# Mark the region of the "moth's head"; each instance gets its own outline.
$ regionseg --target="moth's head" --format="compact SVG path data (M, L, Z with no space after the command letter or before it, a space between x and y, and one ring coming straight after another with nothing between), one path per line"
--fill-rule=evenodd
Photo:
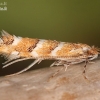
M94 46L93 45L89 51L89 53L95 55L95 54L99 54L100 52L100 48L98 48Z
M84 52L86 53L90 60L96 59L100 53L100 49L93 46L91 47L87 47L83 48Z

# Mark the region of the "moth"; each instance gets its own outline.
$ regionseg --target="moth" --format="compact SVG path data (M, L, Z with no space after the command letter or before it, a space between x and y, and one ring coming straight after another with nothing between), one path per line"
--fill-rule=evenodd
M0 40L0 54L6 58L7 60L8 61L4 62L5 66L4 64L3 68L7 67L12 64L17 62L29 59L33 59L34 61L26 68L18 72L13 74L14 75L19 74L29 69L34 65L37 63L39 63L43 60L55 60L55 62L50 66L59 66L61 65L66 67L66 68L70 65L76 64L79 63L93 60L97 58L99 54L99 49L93 46L90 46L86 44L78 43L74 43L62 42L54 40L49 40L33 38L26 38L28 37L23 38L18 36L12 35L7 32L3 30L2 29L1 34L2 34Z

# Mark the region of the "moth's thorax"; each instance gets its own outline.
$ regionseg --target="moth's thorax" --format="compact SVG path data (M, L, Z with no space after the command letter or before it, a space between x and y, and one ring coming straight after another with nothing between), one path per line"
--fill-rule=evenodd
M58 41L39 39L35 39L27 38L17 37L13 35L8 34L7 32L3 31L2 38L1 36L0 43L0 53L2 54L6 54L8 59L14 59L24 57L30 57L37 58L42 57L43 59L43 57L48 59L51 58L55 58L53 59L60 58L71 58L69 59L74 58L88 58L88 57L92 58L98 56L98 51L95 47L91 47L85 44L77 43L58 42Z

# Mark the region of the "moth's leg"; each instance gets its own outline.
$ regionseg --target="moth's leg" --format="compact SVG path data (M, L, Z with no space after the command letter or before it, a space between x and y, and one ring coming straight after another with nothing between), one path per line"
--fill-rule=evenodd
M59 62L60 61L56 61L54 62L49 66L52 67L58 64Z
M85 62L83 73L87 72L86 71L86 68L88 61L87 59Z
M49 66L52 67L56 64L56 61L54 62Z
M61 61L61 59L58 63L58 64L57 63L56 61L56 63L54 62L57 66L58 65L62 65L63 67L62 67L53 74L50 78L52 78L58 74L64 67L65 69L66 72L68 66L70 65L66 63L68 62L64 61Z
M63 65L62 61L61 60L57 60L59 61L56 61L50 65L50 67Z
M10 62L11 61L13 60L8 60L4 62L1 64L5 64Z
M8 64L4 65L3 68L8 67L10 65L14 64L14 63L19 62L19 61L28 60L28 59L33 59L33 58L21 58L21 59L17 59L11 62L9 62L9 61L5 62L3 64L8 63ZM9 62L9 63L8 62Z
M64 67L62 67L54 73L50 78L52 78L56 76Z
M40 59L38 62L38 64L42 62L41 61L44 59Z
M96 62L94 62L89 60L89 61L87 62L92 64Z
M66 71L69 65L70 67L70 64L69 64L64 64L65 70Z
M85 62L83 73L84 78L87 79L86 74L85 76L87 64L89 62L88 58Z
M40 61L42 59L37 59L27 67L24 69L16 73L9 75L6 76L11 76L20 74L26 71L32 67L34 65Z

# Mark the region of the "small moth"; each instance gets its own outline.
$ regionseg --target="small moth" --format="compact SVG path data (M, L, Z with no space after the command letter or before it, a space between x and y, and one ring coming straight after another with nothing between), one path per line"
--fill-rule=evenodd
M27 38L17 37L14 35L12 35L3 30L1 32L2 34L0 40L0 54L4 56L7 60L4 64L6 64L2 67L4 68L14 63L25 60L30 59L35 59L32 64L31 64L26 68L21 71L14 74L13 75L19 74L29 69L34 65L37 63L39 63L43 60L47 59L51 60L55 60L55 62L50 66L57 66L62 65L66 67L70 65L79 63L93 60L97 58L99 54L99 49L93 46L92 47L86 44L78 43L58 42L60 41L52 40L37 39Z

